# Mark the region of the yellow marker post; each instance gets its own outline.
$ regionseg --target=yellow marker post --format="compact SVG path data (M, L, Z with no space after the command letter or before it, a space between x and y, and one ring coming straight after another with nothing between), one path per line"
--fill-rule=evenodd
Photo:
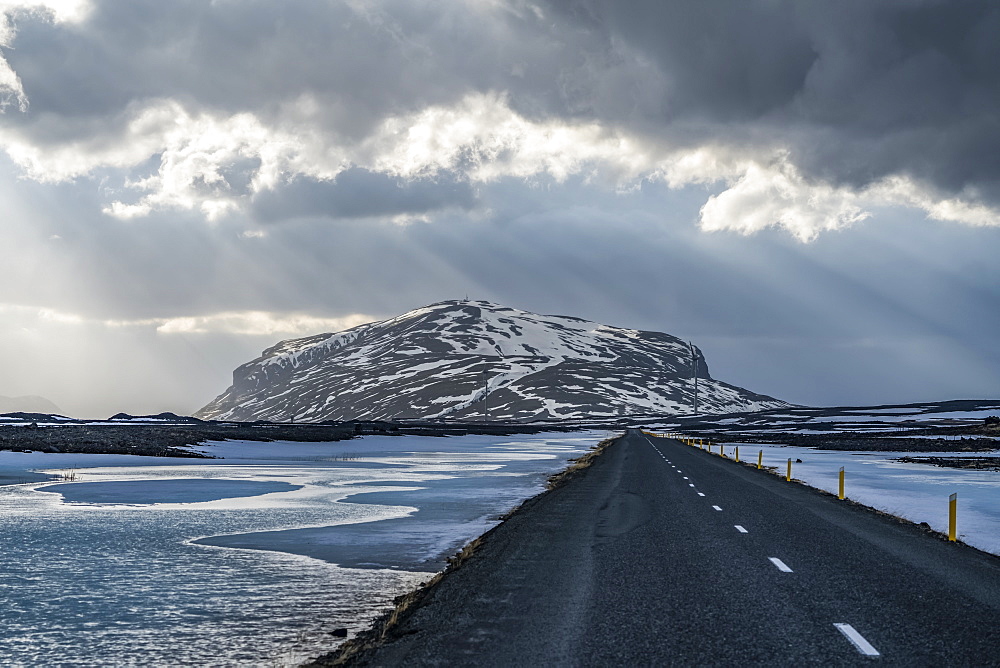
M786 481L791 481L792 475L792 462L791 458L788 458L787 463Z
M735 446L735 454L734 458L737 463L740 461L739 454L739 446Z
M720 448L719 455L721 457L725 457L724 446L723 444L720 444Z
M845 497L845 470L842 466L839 471L839 484L838 499L843 500Z
M952 493L949 498L949 523L948 540L952 542L957 541L957 493Z
M757 468L760 469L762 468L763 452L761 449L759 452L758 459Z

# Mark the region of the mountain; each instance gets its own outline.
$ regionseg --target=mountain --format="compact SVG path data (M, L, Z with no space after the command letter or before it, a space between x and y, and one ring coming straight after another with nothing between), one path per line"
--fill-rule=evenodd
M108 419L108 422L151 423L182 424L201 424L203 421L193 417L185 416L181 416L171 412L164 412L154 415L133 415L126 413L118 413Z
M57 414L62 412L54 403L43 397L31 395L14 397L0 396L0 414L22 412L33 413Z
M358 326L347 330L280 342L234 371L232 386L194 415L202 419L296 421L404 419L497 420L588 419L640 414L679 414L691 412L693 390L692 355L698 359L698 412L750 411L789 406L784 402L712 379L701 351L668 334L607 326L567 316L539 315L487 302L462 300L436 303L387 320Z

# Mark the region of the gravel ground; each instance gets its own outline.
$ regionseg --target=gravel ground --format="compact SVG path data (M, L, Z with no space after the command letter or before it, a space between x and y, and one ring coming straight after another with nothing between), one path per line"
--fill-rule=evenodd
M217 424L168 426L160 425L115 424L87 425L70 424L57 426L0 426L0 450L63 452L105 454L127 454L148 456L204 458L208 456L186 449L206 441L233 439L262 441L277 440L308 441L335 441L353 437L353 427L300 425L292 426L270 426L266 427Z

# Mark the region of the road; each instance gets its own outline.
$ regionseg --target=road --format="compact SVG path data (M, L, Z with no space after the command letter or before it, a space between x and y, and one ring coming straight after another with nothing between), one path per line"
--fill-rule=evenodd
M441 582L418 609L397 627L392 641L360 658L357 665L597 666L778 665L1000 665L1000 559L928 536L919 528L840 501L799 484L670 440L630 431L582 474L557 490L534 499L491 534L473 558Z

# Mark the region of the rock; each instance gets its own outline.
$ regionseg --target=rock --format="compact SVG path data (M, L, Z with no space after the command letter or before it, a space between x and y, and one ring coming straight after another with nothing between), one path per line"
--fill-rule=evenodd
M346 638L348 634L348 628L338 628L330 631L330 635L334 637L342 638Z

